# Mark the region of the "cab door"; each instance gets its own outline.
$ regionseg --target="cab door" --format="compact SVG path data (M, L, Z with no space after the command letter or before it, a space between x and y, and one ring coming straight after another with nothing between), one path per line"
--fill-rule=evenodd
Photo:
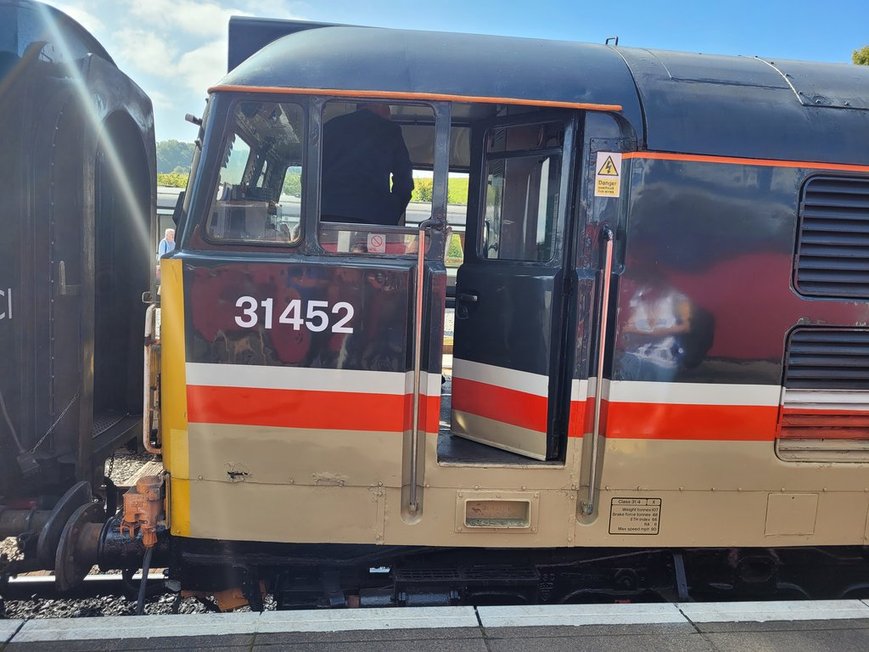
M477 174L471 174L468 235L465 261L457 275L451 423L453 434L537 460L557 460L564 451L569 395L569 349L564 341L563 326L571 308L564 267L570 258L564 246L570 241L567 219L572 189L573 149L577 127L576 113L537 112L477 125L474 135L472 157Z

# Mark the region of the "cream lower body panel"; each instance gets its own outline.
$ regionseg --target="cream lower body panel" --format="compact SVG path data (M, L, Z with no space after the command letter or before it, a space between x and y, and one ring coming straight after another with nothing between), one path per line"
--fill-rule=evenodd
M364 487L371 486L402 487L403 437L409 437L409 433L369 431L343 431L206 424L193 423L181 436L185 437L186 463L176 477L219 482L230 481L230 471L241 481L263 485L333 485ZM456 488L477 484L496 487L523 485L555 490L578 482L576 458L579 442L570 440L566 465L539 465L530 460L528 465L469 466L452 463L437 465L437 434L424 434L420 453L424 461L422 482Z
M190 529L187 537L244 541L310 543L382 543L385 518L385 490L381 488L326 486L274 485L245 482L230 483L202 481L190 481Z
M245 431L240 439L227 431L219 433L210 426L206 433L190 433L189 527L175 533L200 538L275 542L524 547L614 546L621 547L860 545L869 541L869 464L786 463L776 458L772 442L675 441L614 439L604 441L599 498L592 519L578 519L577 506L586 496L579 470L581 440L570 440L566 466L486 467L436 464L436 436L426 437L422 513L411 521L402 516L400 477L401 434L296 432L286 440L274 432ZM462 522L467 499L526 499L533 512L527 528L468 528ZM250 473L233 482L226 479L228 462Z
M193 423L188 426L189 478L219 482L230 480L228 473L245 474L244 479L262 485L316 485L367 486L372 485L401 486L401 466L395 462L402 460L402 433L371 431L343 431Z
M760 547L815 545L866 545L869 541L867 526L869 496L862 492L830 492L819 494L788 494L761 492L742 492L602 491L601 513L587 525L577 521L575 491L536 491L534 527L523 530L472 529L462 526L461 491L442 488L427 488L424 515L413 525L402 520L400 490L384 488L289 486L192 481L190 488L191 521L188 536L207 539L299 543L343 543L469 547ZM614 501L651 498L661 502L653 533L618 533L613 527ZM776 507L776 503L789 502L795 496L807 505L816 502L817 509L796 519L787 518L794 512ZM468 496L507 494L514 497L522 492L468 490ZM649 519L640 521L645 528Z

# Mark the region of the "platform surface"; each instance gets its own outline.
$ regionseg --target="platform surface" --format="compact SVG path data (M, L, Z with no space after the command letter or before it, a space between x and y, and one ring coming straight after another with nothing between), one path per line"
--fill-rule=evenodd
M349 652L364 649L422 652L507 652L532 650L536 652L586 651L736 651L793 652L797 650L869 651L869 600L829 601L530 606L524 607L459 607L331 610L174 616L115 617L17 621L0 620L0 648L5 652L21 650L165 650L188 649L217 650L336 650Z

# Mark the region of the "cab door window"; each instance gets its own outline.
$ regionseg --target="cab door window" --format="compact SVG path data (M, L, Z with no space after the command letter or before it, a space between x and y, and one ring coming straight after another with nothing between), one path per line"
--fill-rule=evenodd
M486 191L484 220L481 231L480 258L535 262L547 262L553 258L557 222L564 126L561 122L530 125L507 126L489 130L485 166Z
M224 147L219 177L206 227L206 239L216 243L259 243L273 245L288 245L297 243L300 238L301 196L303 163L303 110L298 104L246 100L235 105Z

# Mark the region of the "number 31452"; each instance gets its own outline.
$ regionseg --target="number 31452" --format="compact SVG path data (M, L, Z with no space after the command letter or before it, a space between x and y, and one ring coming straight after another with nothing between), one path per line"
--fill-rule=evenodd
M299 299L292 299L276 320L278 324L289 324L295 331L304 327L313 332L323 332L331 326L332 333L353 333L353 327L349 325L354 315L354 307L349 302L338 302L330 307L329 302L322 300L310 300L305 303L306 307L303 311L303 301ZM264 329L272 329L274 325L274 300L270 298L259 300L251 296L240 296L236 302L236 307L242 309L242 314L234 316L236 324L243 328L254 328L260 321L260 307L262 310L262 321Z

